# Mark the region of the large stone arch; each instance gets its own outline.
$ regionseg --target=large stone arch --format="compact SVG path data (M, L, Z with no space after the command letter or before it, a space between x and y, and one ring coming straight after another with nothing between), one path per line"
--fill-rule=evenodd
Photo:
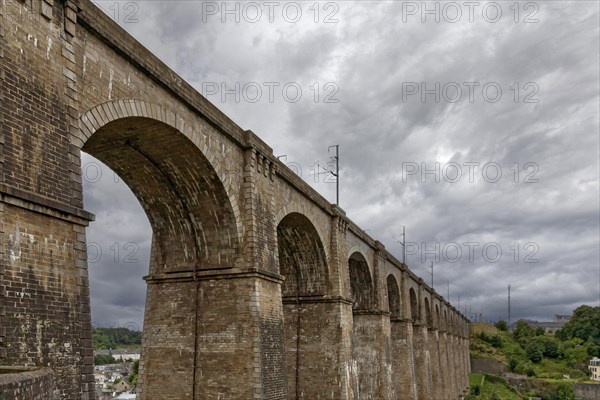
M244 330L244 314L250 312L249 308L229 302L215 303L225 293L239 290L232 281L212 286L202 274L226 272L242 266L241 223L236 203L228 193L222 171L211 162L212 156L199 142L200 138L184 134L185 127L176 125L176 119L170 118L168 111L156 106L155 113L151 112L153 106L142 102L130 102L129 107L116 107L124 102L111 102L95 107L80 118L81 150L100 160L119 175L138 199L150 222L153 234L144 324L144 343L140 367L142 385L138 387L142 399L168 396L174 394L161 383L171 378L186 383L177 386L176 395L210 396L224 390L231 390L227 381L219 377L248 356L252 357L252 343L247 343L239 354L221 358L220 366L214 367L211 354L219 347L217 341L200 339L204 336L233 329L240 332ZM216 319L215 316L224 314L224 309L229 311L228 319ZM253 374L250 364L246 364L244 374Z
M328 243L329 239L322 225L318 223L318 213L315 213L315 208L310 206L310 204L305 204L301 202L290 202L278 210L275 214L274 220L277 227L283 219L292 214L300 214L306 218L314 228L321 243ZM329 246L322 246L325 254L325 262L329 273L330 251Z
M425 321L426 325L430 328L433 328L433 315L432 315L430 302L428 297L425 297L424 300Z
M399 286L397 280L393 274L389 274L387 278L386 277L387 286L388 308L390 312L390 318L393 320L397 320L401 318L401 300Z
M375 292L376 287L371 268L362 252L354 251L348 258L348 273L350 284L350 298L352 302L352 321L353 325L352 354L358 377L358 383L354 398L363 399L376 398L384 383L378 379L378 370L383 370L386 361L384 353L380 351L380 343L385 341L385 333L382 329L382 322L385 318L389 323L389 317L381 312Z
M375 306L375 300L374 283L371 274L371 270L367 261L363 254L359 252L353 252L348 259L348 264L350 280L351 296L353 304L353 309L356 311L372 310Z
M326 308L327 303L322 302L329 291L329 283L327 263L323 244L315 226L307 216L293 211L278 221L277 234L280 273L284 278L282 293L287 380L290 399L313 398L318 395L319 382L322 378L322 372L318 369L319 360L325 356L322 350L322 327L317 322L329 312Z
M323 296L328 292L328 270L324 247L320 236L312 222L305 215L293 212L289 214L278 222L277 229L280 273L285 279L282 290L283 297L297 297L318 295Z
M149 219L153 230L152 273L229 268L234 267L239 258L239 239L236 218L230 201L220 179L206 158L186 137L170 126L149 118L128 117L112 121L102 126L87 140L82 149L106 164L122 178L139 200Z
M235 188L220 163L216 161L214 151L206 140L206 136L195 128L194 124L175 111L170 109L166 106L153 103L148 101L130 99L128 100L117 100L109 101L99 104L84 112L80 116L78 129L74 131L75 137L74 142L83 151L89 152L85 148L90 138L96 133L115 121L138 118L152 120L158 125L165 125L170 127L176 132L189 140L199 151L204 162L208 164L222 185L230 204L233 213L237 231L237 236L241 238L243 230L238 201Z
M449 326L447 309L445 308L444 307L443 314L443 330L447 332L449 331Z
M417 295L413 287L409 288L410 315L413 322L413 323L417 323L420 322L421 317L419 304Z

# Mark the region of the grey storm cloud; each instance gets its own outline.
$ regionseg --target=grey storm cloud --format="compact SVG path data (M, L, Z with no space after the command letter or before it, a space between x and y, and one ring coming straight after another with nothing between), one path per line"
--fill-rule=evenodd
M341 145L341 205L350 217L401 259L398 241L403 224L407 227L408 241L413 243L407 262L427 282L430 262L434 261L434 287L446 297L449 282L450 300L469 316L493 320L506 317L506 290L509 283L513 290L513 316L546 319L557 313L567 313L581 303L598 303L600 294L599 167L599 4L592 1L519 2L515 12L514 2L496 2L503 15L494 23L480 14L488 2L480 2L471 23L463 6L461 20L452 24L453 14L442 14L438 23L431 14L422 22L419 2L386 1L378 2L353 1L319 2L317 16L312 2L300 2L303 18L292 24L281 13L283 2L270 23L265 13L258 22L250 22L254 14L241 15L238 23L229 15L206 13L223 2L177 1L140 1L135 24L119 16L121 25L243 128L253 130L331 202L335 201L334 186L311 174L317 161L328 162L328 145ZM85 183L85 207L98 216L88 231L88 239L103 246L103 257L90 267L93 320L104 325L142 323L151 234L149 223L132 193L103 166L103 178L97 182L90 176ZM264 89L258 102L227 94L223 100L221 88L242 88L252 82ZM286 100L280 89L291 82L303 89L298 102ZM123 263L127 243L137 243L136 263ZM265 81L278 84L273 101L268 98ZM99 3L111 16L114 11L113 1ZM444 2L427 2L428 8L444 10ZM433 171L439 164L439 175L423 174L423 167ZM207 94L207 85L216 84L220 92ZM110 247L116 242L122 247L118 258ZM461 166L460 180L451 183L457 172L456 165ZM466 243L477 243L472 255ZM245 3L227 2L232 9ZM84 164L96 161L86 156Z

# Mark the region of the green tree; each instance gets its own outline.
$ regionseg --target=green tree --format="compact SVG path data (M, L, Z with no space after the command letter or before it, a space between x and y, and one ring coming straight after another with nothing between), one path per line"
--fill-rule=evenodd
M503 345L503 343L499 335L493 335L489 337L489 340L488 340L491 345L496 348L501 348Z
M530 341L527 345L525 349L527 354L527 357L534 363L538 363L542 361L543 357L543 349L539 342L534 341Z
M566 347L564 351L564 359L567 360L567 365L571 368L576 368L579 366L586 364L589 357L586 346L582 345L580 340L576 339L572 339L565 343Z
M508 331L508 326L506 321L504 320L499 320L495 325L496 328L501 331Z
M108 354L110 355L95 355L94 358L94 364L97 365L114 364L117 362L112 355Z
M137 346L141 345L142 332L130 330L126 328L95 328L93 331L93 343L94 349L113 349L127 347Z
M548 338L545 342L545 344L543 354L545 357L552 358L558 358L560 354L559 352L559 348L558 344L555 340L551 339Z
M558 384L556 390L556 399L559 400L573 400L574 398L574 393L573 389L572 384L565 382Z
M527 322L523 320L519 320L516 325L516 327L513 333L514 338L518 340L521 339L528 338L534 336L534 329Z
M546 333L545 332L544 328L540 327L537 327L535 330L535 336L542 336Z
M590 357L600 357L600 345L599 345L592 341L589 341L587 345L587 350Z
M133 384L135 385L137 383L139 368L139 360L138 360L134 362L132 367L132 371L128 378L128 381Z
M574 310L572 318L566 323L560 331L557 331L555 335L562 340L566 340L574 338L578 338L584 341L592 340L595 342L600 343L600 307L593 307L586 305L582 305Z

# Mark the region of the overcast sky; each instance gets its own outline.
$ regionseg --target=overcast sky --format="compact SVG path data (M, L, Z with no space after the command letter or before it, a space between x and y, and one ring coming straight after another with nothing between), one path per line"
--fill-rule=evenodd
M226 3L234 13L226 13L221 2L180 1L119 1L99 2L123 27L242 127L253 130L326 198L335 203L335 185L314 174L316 162L328 163L328 146L339 143L341 164L340 204L348 216L401 260L402 248L398 243L404 224L407 231L407 264L429 283L429 264L434 261L434 288L446 297L449 285L451 301L470 317L491 320L506 318L507 286L512 285L512 318L552 319L555 313L569 313L581 303L598 305L600 297L599 156L600 118L599 5L597 1L472 2L426 2L372 1L241 3ZM99 178L95 160L84 156L85 206L98 217L89 229L92 315L95 324L107 326L142 324L151 232L146 216L128 188L106 169Z

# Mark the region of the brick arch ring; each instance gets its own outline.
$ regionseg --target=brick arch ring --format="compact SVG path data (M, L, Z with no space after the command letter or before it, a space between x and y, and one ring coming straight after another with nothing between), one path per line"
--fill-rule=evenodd
M330 251L329 246L325 246L328 241L323 240L325 236L320 226L315 223L315 219L309 208L308 208L301 204L297 204L296 202L291 202L282 207L279 211L275 213L275 227L279 226L280 222L288 215L293 213L297 213L302 215L308 219L311 223L315 229L323 246L323 249L325 253L327 268L329 270L330 255Z
M362 255L366 262L368 267L371 274L371 278L373 278L374 272L371 265L372 264L369 259L362 247L357 245L353 245L347 252L346 261L347 262L354 253L358 253Z
M235 221L238 237L243 238L243 228L241 222L241 217L235 192L231 186L231 182L215 161L213 153L202 139L202 134L194 128L193 124L183 118L176 112L164 106L142 100L114 100L99 104L80 115L79 122L79 129L76 135L80 141L82 147L95 132L109 123L123 118L134 117L148 118L166 124L177 130L197 147L215 172L222 184L231 206Z

